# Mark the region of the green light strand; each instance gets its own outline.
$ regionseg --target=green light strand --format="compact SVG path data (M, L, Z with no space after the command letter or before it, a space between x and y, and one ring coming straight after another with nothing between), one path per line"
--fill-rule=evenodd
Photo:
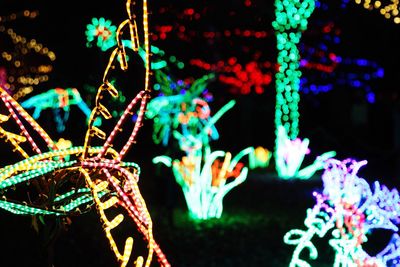
M303 33L307 28L307 20L311 15L315 7L315 0L307 0L303 1L297 0L275 0L275 12L276 18L272 25L275 30L278 51L277 62L280 67L275 76L276 80L276 98L275 121L276 129L282 124L291 139L297 138L299 131L299 115L298 106L300 99L299 91L301 72L299 68L300 55L297 46Z

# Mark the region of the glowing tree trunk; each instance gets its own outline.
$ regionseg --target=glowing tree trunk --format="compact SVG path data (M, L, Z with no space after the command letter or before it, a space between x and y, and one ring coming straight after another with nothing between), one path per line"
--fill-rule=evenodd
M276 13L276 19L272 24L275 30L278 54L277 61L279 65L279 69L275 76L276 80L276 100L275 119L276 131L275 154L276 169L280 177L285 178L297 177L306 179L312 176L315 171L322 168L321 162L326 158L335 155L330 152L320 157L310 166L299 172L300 167L305 155L309 152L308 147L308 139L302 140L298 138L299 128L299 115L298 106L300 99L299 91L301 72L299 69L300 61L300 54L297 46L300 41L302 34L307 28L307 20L313 12L315 7L315 0L275 0Z

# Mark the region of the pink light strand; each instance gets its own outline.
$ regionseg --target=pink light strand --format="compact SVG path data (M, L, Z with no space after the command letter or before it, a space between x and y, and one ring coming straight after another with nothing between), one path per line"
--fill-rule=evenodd
M124 123L133 107L135 106L138 101L138 100L142 98L145 91L140 91L137 95L131 102L127 107L111 133L104 144L102 149L95 158L98 159L103 158L107 150L111 145L117 133L117 132L122 130L121 126Z
M167 259L165 255L162 251L157 243L153 238L150 242L152 243L154 250L155 254L157 255L157 259L161 266L169 267L171 266ZM140 222L135 216L127 207L123 201L119 200L119 202L118 203L126 209L130 217L134 220L138 227L139 231L141 231L143 234L147 242L149 242L148 234L148 230L143 226L140 223Z
M46 143L48 147L54 150L58 149L54 143L51 139L36 122L36 121L32 119L26 111L13 99L4 91L3 91L1 95L2 99L5 104L22 131L36 152L40 155L41 151L31 137L25 127L16 114L14 108L30 125L43 139Z
M42 152L33 140L24 126L15 113L11 106L3 96L2 97L3 101L4 101L6 106L10 112L12 116L17 123L19 127L28 140L31 145L36 152L37 154L41 154Z
M121 160L132 144L133 143L134 143L136 136L137 133L142 124L143 117L145 112L145 110L149 96L147 94L145 95L144 95L142 100L141 103L140 109L137 120L135 124L134 128L129 139L119 154L119 156L118 160Z
M144 203L142 203L141 199L136 196L140 196L140 192L136 186L135 187L136 183L131 183L131 188L133 192L130 194L126 194L121 188L115 181L112 177L108 170L109 169L103 169L107 177L109 182L113 185L119 195L125 202L129 210L131 210L141 221L147 225L149 225L150 220L147 217L145 212L143 207ZM125 169L121 169L126 178L127 177L129 182L129 174ZM133 205L129 197L129 196L131 196L133 200L134 204Z
M143 212L143 208L142 205L137 197L134 196L137 194L141 195L140 194L136 188L133 188L137 190L135 190L133 198L135 205L132 204L127 194L124 193L122 189L118 186L112 178L111 180L111 175L108 171L108 169L113 169L118 171L122 173L125 177L129 177L129 172L116 164L109 162L104 163L90 162L83 162L80 164L84 167L87 167L95 169L99 169L103 170L106 174L108 179L115 188L116 189L119 196L124 200L135 215L143 221L147 223L149 223L147 219L142 217Z

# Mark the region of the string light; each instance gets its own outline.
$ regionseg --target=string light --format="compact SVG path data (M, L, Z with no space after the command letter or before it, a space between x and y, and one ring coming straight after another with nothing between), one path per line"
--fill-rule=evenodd
M397 0L392 0L388 2L390 3L385 3L384 1L376 0L355 0L355 3L361 6L365 9L370 10L378 10L380 14L386 18L391 20L396 24L400 24L400 16L399 12L400 10L399 5L399 1Z

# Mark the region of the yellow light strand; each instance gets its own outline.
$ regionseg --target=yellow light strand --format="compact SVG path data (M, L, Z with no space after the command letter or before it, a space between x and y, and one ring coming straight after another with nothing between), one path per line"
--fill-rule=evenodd
M393 20L395 24L400 24L399 0L391 0L391 3L386 4L388 5L383 5L382 1L377 0L373 1L369 0L363 0L365 1L359 0L355 0L355 4L362 5L364 9L371 10L375 9L379 11L379 13L385 17L387 19L391 19Z
M106 119L112 118L111 114L105 106L101 102L104 91L108 91L113 98L118 97L118 90L112 85L108 79L110 70L115 69L115 62L118 57L121 70L125 70L128 68L125 47L122 41L122 36L127 25L130 33L131 42L138 52L139 40L137 25L135 16L131 11L131 6L135 4L128 0L126 3L126 8L128 15L128 19L124 20L118 27L116 36L118 45L111 54L106 68L103 75L103 79L102 83L98 89L95 100L95 106L92 111L88 123L88 129L85 136L84 147L85 149L81 159L87 158L87 152L90 146L91 140L95 136L104 140L106 136L105 132L95 126L94 127L94 122L98 116L102 116ZM149 38L147 1L143 0L143 27L144 37L145 63L145 78L144 89L147 93L151 91L149 84L151 72L150 71L150 52Z
M129 260L132 251L133 243L133 238L131 237L127 238L125 245L123 254L120 253L115 241L111 234L111 230L119 225L122 221L124 217L122 214L118 214L110 223L105 213L105 209L102 207L107 207L108 205L103 203L98 196L98 190L104 187L104 184L99 187L94 183L90 177L89 173L84 169L80 167L80 171L84 176L86 181L92 190L93 197L99 212L101 220L104 224L103 228L106 233L106 236L109 242L114 253L119 261L121 261L121 267L126 266ZM105 182L107 185L109 183ZM105 203L107 203L108 199Z

